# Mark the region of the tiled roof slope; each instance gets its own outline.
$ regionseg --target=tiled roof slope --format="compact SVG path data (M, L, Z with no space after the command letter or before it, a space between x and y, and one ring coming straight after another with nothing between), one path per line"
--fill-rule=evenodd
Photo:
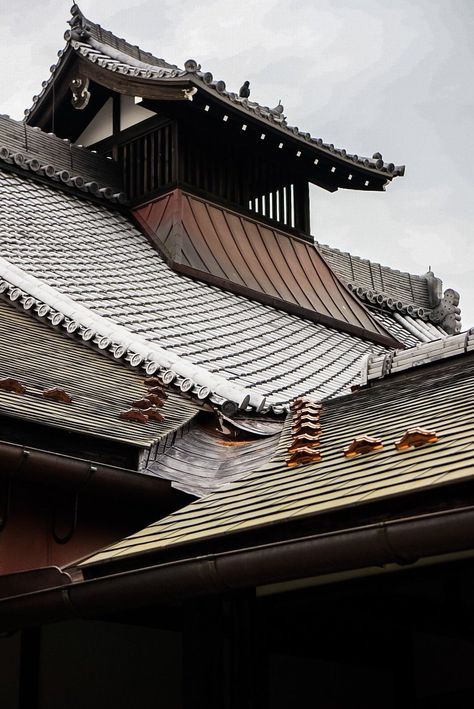
M277 455L257 472L186 507L86 560L85 566L110 560L168 549L172 547L276 524L306 519L350 507L430 489L474 478L474 356L470 355L448 363L441 361L423 371L416 369L397 379L324 404L321 416L321 461L291 468L285 465L285 454L291 439L290 420L282 436ZM438 442L402 451L395 449L394 442L411 426L420 426L438 434ZM349 459L343 456L343 448L360 434L379 437L383 444L383 449Z
M319 397L333 396L347 391L358 376L360 358L369 351L381 354L383 348L354 337L194 280L171 270L144 237L124 215L13 174L0 171L0 255L101 315L112 318L118 323L232 382L268 395L271 403L286 402L302 392L310 392Z
M135 216L174 269L287 311L387 346L396 346L396 342L360 302L341 282L312 244L284 233L238 212L175 188L167 194L134 210Z
M240 409L245 410L249 407L261 412L266 405L265 397L230 382L225 378L189 361L147 339L110 319L98 314L51 286L0 256L0 291L25 310L29 310L50 322L52 326L88 343L96 349L136 367L142 367L147 375L158 377L159 395L164 385L171 385L182 393L193 397L200 401L208 399L223 410L224 415L234 414ZM134 416L143 416L135 411Z
M451 289L446 290L443 297L441 280L435 277L431 271L424 275L415 275L390 268L323 244L317 243L317 248L334 271L362 301L377 309L383 309L439 326L447 333L454 334L461 330L461 321L459 305L459 294Z
M395 270L339 250L324 244L318 243L317 247L333 269L345 282L355 284L359 287L370 289L376 292L385 292L390 294L394 299L398 299L404 303L413 303L419 308L430 309L434 304L431 297L426 276L421 276Z
M403 341L406 346L411 347L416 345L420 342L430 342L448 337L448 333L440 325L432 323L428 321L424 321L419 318L413 318L407 314L396 312L385 311L378 308L373 308L372 313L374 318L381 322L387 328L388 328L399 341Z
M160 410L164 417L164 422L148 421L145 425L119 419L120 412L129 409L133 401L142 398L145 390L142 375L117 363L57 331L43 322L37 320L28 312L17 310L12 303L0 299L0 380L14 378L27 389L26 393L18 394L0 389L0 414L62 429L148 448L159 440L188 422L199 411L196 405L171 391ZM73 398L71 404L43 397L43 390L60 388Z
M227 90L224 80L214 80L212 73L203 71L198 63L192 59L185 62L184 69L171 65L144 52L112 34L86 18L75 3L71 9L70 31L66 32L67 47L60 54L59 62L51 68L52 76L50 80L43 83L43 88L39 95L34 97L32 107L25 112L27 121L34 120L35 111L40 107L48 93L56 75L70 56L72 50L83 59L108 72L128 76L137 81L144 81L150 84L168 81L175 88L181 83L185 92L193 86L232 106L245 115L271 125L279 131L292 137L311 148L323 157L330 157L336 164L350 166L374 177L379 189L394 177L403 175L405 170L404 166L396 166L392 163L384 162L380 153L376 153L370 158L347 153L346 149L340 149L295 127L288 126L281 104L271 109ZM344 180L345 186L350 187L352 182Z
M46 133L5 116L0 116L0 166L12 165L17 169L41 176L62 185L66 185L75 189L80 193L92 194L114 202L122 202L126 199L122 189L122 178L117 163L85 148L75 146L68 141Z

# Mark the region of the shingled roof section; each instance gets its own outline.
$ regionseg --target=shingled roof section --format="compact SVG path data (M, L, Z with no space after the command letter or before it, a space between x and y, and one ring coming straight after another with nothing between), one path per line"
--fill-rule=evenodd
M143 379L139 372L124 367L76 341L35 318L28 311L15 309L16 301L4 300L0 297L0 416L28 421L55 428L146 448L152 447L157 441L186 424L199 410L196 404L170 391L166 400L160 409L164 421L149 420L146 424L136 424L120 419L119 413L128 407L146 391ZM60 388L73 399L70 403L44 396L44 391ZM22 394L6 390L1 383L5 378L12 378L19 382L26 391Z
M229 546L233 535L257 529L262 540L265 530L311 519L320 520L340 510L360 509L374 502L389 502L403 495L406 504L407 497L421 491L426 494L456 483L474 480L473 450L474 442L474 359L471 352L466 358L447 363L440 360L424 370L414 369L398 379L324 404L322 415L321 460L294 468L286 467L285 454L291 440L290 417L282 435L278 451L274 458L253 474L188 506L89 558L82 565L86 573L94 574L93 566L127 559L144 564L146 555L154 555L154 564L160 552L225 538ZM381 439L383 448L347 459L342 452L360 433ZM426 429L437 442L398 451L395 443L412 427Z
M31 175L54 182L58 185L76 190L78 194L91 195L112 202L125 203L126 196L122 189L122 177L119 167L114 161L87 149L72 144L67 140L43 132L39 129L14 120L7 116L0 116L0 167L27 172Z
M192 99L191 88L197 88L249 118L253 118L275 129L309 148L322 158L330 157L336 165L351 166L356 170L374 178L375 185L364 184L364 188L383 189L384 185L395 177L404 175L405 167L384 162L380 153L376 152L371 158L351 154L307 133L288 125L281 104L271 109L227 90L224 80L215 80L210 72L203 71L198 63L191 59L185 62L184 70L169 64L133 46L85 18L76 4L71 9L71 30L66 32L66 49L60 52L58 63L51 67L52 77L45 82L39 95L33 97L33 106L25 111L27 122L35 124L36 116L48 97L56 75L60 74L66 62L70 61L72 52L98 69L118 76L127 76L133 79L135 94L146 98L146 86L168 85L182 99ZM346 179L341 185L349 188L355 185ZM138 84L144 86L140 91Z

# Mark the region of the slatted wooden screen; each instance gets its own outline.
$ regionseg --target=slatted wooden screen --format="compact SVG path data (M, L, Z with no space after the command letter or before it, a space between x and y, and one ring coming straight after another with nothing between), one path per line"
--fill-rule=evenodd
M166 123L149 133L119 145L118 158L123 170L125 189L131 200L156 191L176 181L174 153L175 149L174 142L174 126Z

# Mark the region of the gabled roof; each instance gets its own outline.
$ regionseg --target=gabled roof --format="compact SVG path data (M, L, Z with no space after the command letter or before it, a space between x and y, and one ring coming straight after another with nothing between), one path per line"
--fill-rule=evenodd
M418 492L428 493L458 482L474 481L474 357L470 354L465 358L446 363L440 360L422 371L416 369L395 380L325 403L320 416L321 432L321 461L288 468L285 459L291 439L291 417L289 417L275 457L255 473L190 505L83 561L83 567L137 557L143 565L143 555L151 555L177 547L226 538L228 545L232 536L251 530L260 534L278 524L283 526L310 519L323 521L324 516L355 507L361 508L377 501L389 501L401 496L405 499ZM439 441L402 451L395 448L395 442L413 425L436 433ZM371 453L350 458L344 457L344 448L361 434L379 438L384 446Z
M176 189L160 198L137 208L133 213L154 243L174 269L301 316L387 346L393 346L396 342L390 335L343 285L327 265L313 245L225 207Z
M41 117L46 106L50 109L51 86L59 75L65 76L65 69L74 60L80 61L81 74L108 88L119 87L121 92L152 99L161 98L177 100L193 99L195 88L209 99L271 130L313 153L314 160L330 161L335 170L339 167L349 168L349 173L344 169L338 187L365 189L383 189L385 184L395 177L404 174L405 167L384 162L380 153L374 153L372 158L360 157L348 152L287 124L281 104L273 110L227 90L224 80L215 81L211 73L203 71L195 60L187 60L183 70L145 53L85 18L76 4L72 8L71 30L66 33L67 48L60 54L59 62L51 68L53 76L44 85L39 95L34 97L32 107L25 113L28 124L44 126L45 119ZM366 181L351 180L355 174L366 175Z

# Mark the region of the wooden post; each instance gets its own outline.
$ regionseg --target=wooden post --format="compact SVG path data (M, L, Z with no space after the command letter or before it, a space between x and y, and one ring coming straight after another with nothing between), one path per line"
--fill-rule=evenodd
M294 201L295 223L295 228L307 234L310 234L310 210L309 187L309 183L306 181L295 181L294 186Z

